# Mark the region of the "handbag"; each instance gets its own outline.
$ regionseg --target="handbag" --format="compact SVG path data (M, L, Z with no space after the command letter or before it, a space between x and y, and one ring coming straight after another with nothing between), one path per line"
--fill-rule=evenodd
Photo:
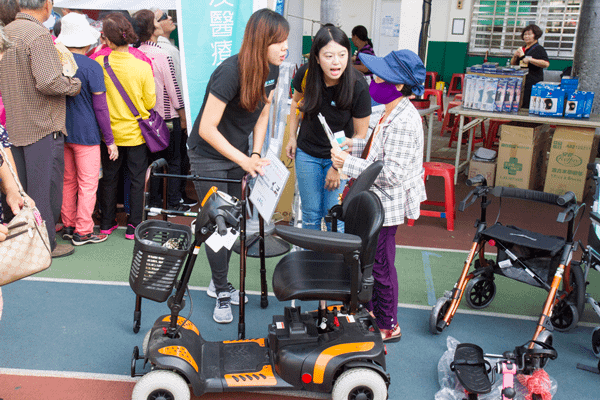
M7 158L4 149L0 145L0 150L4 159L8 164L10 170L19 188L19 192L24 199L24 206L8 225L8 234L5 241L0 242L0 286L4 285L44 270L50 267L52 261L50 244L46 225L37 208L30 206L17 176Z
M141 132L150 151L153 153L166 149L168 147L170 139L170 132L162 117L154 109L148 110L151 116L147 119L143 119L113 71L109 64L108 56L104 56L104 67L123 99L138 122Z

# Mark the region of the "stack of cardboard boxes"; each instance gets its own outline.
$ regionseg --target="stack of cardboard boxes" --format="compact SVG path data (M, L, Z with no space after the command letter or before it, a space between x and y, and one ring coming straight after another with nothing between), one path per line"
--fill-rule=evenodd
M600 137L595 135L595 129L563 126L559 126L552 132L549 126L544 124L522 123L511 122L501 126L501 137L498 154L495 182L488 179L489 185L512 187L535 190L539 190L560 195L568 191L573 191L577 197L578 201L582 201L587 193L589 186L586 181L588 176L587 164L595 159ZM473 172L470 168L469 176L477 170L477 163Z

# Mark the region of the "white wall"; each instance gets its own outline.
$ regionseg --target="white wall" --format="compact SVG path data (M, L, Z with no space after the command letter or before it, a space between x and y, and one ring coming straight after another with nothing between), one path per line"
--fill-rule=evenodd
M429 40L433 41L454 42L468 42L470 25L471 14L474 0L464 0L462 10L457 9L457 0L432 0L431 13L430 35ZM452 23L454 18L461 18L465 19L464 35L452 35Z
M341 28L350 38L352 29L357 25L362 25L366 27L370 37L372 32L373 8L374 0L342 0ZM314 35L320 27L318 23L320 20L320 8L321 0L304 0L304 18L318 22L312 23L309 21L304 21L303 35L308 36Z

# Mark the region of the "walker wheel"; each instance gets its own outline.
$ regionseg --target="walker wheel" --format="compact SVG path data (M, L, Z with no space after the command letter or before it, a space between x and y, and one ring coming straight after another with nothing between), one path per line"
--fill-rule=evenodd
M493 279L482 276L477 276L469 281L465 288L467 305L474 309L482 309L488 306L494 299L496 292L496 286Z
M552 325L557 331L564 332L569 330L573 328L577 325L579 318L579 314L575 305L569 301L562 300L557 304L555 306L552 315L550 319Z
M592 349L595 355L595 356L600 358L600 327L596 327L598 328L595 328L592 334Z
M380 374L371 369L365 368L354 368L343 372L335 382L332 393L332 400L364 399L375 400L383 400L387 399L387 386Z
M450 306L451 302L450 298L446 297L440 297L437 301L431 312L429 322L429 329L432 334L437 334L441 333L444 328L439 326L442 320L443 320Z

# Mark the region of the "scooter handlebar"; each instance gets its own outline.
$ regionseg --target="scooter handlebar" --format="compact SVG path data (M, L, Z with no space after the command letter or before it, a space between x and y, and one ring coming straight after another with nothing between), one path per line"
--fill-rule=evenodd
M220 236L223 236L227 234L227 229L224 216L220 215L216 215L215 221L217 226L217 231Z

